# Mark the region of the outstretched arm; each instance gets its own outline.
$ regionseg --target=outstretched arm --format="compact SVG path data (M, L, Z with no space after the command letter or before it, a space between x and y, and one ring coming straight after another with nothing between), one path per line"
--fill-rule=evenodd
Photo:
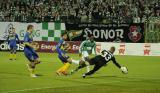
M120 69L121 69L122 73L127 74L128 73L128 69L125 67L120 66L120 64L116 62L115 58L112 59L114 60L112 60L115 65Z
M17 34L16 33L16 38L20 44L20 40Z
M112 61L118 68L121 68L120 64L116 61L114 57L113 56Z

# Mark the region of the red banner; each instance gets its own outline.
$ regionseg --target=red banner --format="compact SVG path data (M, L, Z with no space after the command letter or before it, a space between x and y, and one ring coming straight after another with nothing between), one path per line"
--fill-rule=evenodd
M40 52L44 52L51 53L56 52L55 48L57 44L57 42L53 42L49 41L51 42L43 41L35 41L34 44L35 42L34 47L35 45L37 50L35 51ZM69 44L71 48L68 52L69 53L78 53L80 44L82 42L73 42L71 41L66 43L70 43ZM9 48L8 43L3 40L3 42L1 39L0 44L0 51L5 51L9 50ZM17 44L17 50L19 51L23 51L24 49L24 45L22 44Z
M57 44L57 42L48 42L44 41L46 42L42 41L38 41L36 42L37 44L37 48L38 46L37 51L40 52L50 52L48 53L56 52L55 48ZM68 52L69 53L78 53L79 48L80 44L80 42L68 42L66 43L70 43L69 44L71 48Z

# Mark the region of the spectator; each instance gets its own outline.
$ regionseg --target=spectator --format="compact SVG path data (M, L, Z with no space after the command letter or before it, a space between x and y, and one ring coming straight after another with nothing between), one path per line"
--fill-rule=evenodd
M4 0L0 5L0 21L10 21L15 22L13 21L24 22L37 22L48 21L77 22L88 22L109 23L130 23L134 22L135 23L139 23L141 18L141 23L145 22L145 20L152 19L149 17L152 17L156 16L158 21L159 19L160 3L156 0ZM151 14L155 14L153 15L151 16Z

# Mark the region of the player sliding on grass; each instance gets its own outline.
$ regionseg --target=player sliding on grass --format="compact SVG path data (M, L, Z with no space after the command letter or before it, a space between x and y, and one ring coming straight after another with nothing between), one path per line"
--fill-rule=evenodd
M59 42L56 46L56 50L58 54L58 58L61 60L64 65L61 67L56 71L57 75L62 75L60 74L67 75L67 71L71 63L79 63L79 61L78 60L74 60L72 59L66 54L67 50L71 49L70 48L69 44L64 41L67 39L67 34L65 33L63 33Z
M24 53L26 57L29 61L30 63L27 64L28 69L30 72L31 77L37 77L35 73L35 71L36 65L40 63L38 54L36 53L35 49L34 45L35 47L35 42L33 42L33 38L32 33L34 29L34 26L32 25L28 25L26 33L24 37L24 45L25 45L24 49Z
M89 57L92 53L93 48L96 55L96 42L94 41L94 37L91 33L88 37L88 39L82 42L80 45L79 52L81 56L82 54L81 62L89 61ZM87 63L89 62L86 62L87 72L89 72L90 68L89 64Z
M17 34L15 32L15 28L12 28L12 29L9 33L7 40L10 48L10 60L14 60L12 59L16 60L16 56L17 44L16 46L17 42L17 39L20 43L20 41Z
M123 73L128 73L128 71L126 67L121 67L119 63L117 63L115 58L113 54L115 50L115 47L111 47L109 51L105 50L104 49L101 53L101 55L98 55L92 58L88 61L90 65L94 65L94 66L93 70L91 70L88 72L84 74L83 73L83 78L84 78L89 75L92 75L93 74L103 66L105 66L111 59L112 61L117 67L121 69ZM82 68L81 65L74 71L77 71ZM83 66L83 63L82 64Z
M89 60L89 64L91 65L95 65L94 66L93 70L91 70L87 73L83 74L83 78L84 78L89 75L92 75L93 74L103 66L105 66L111 59L112 61L117 67L121 69L123 73L127 74L128 72L127 68L125 67L120 66L119 62L118 64L113 54L115 51L115 47L111 47L109 51L105 50L104 49L101 53L101 55L98 55L93 58Z

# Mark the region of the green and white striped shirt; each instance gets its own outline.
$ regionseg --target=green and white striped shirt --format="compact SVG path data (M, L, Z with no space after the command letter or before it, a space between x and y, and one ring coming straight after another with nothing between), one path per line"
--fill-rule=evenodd
M80 44L79 53L82 53L82 51L87 51L90 55L92 52L92 50L93 48L96 55L96 42L94 41L86 40L84 41Z

